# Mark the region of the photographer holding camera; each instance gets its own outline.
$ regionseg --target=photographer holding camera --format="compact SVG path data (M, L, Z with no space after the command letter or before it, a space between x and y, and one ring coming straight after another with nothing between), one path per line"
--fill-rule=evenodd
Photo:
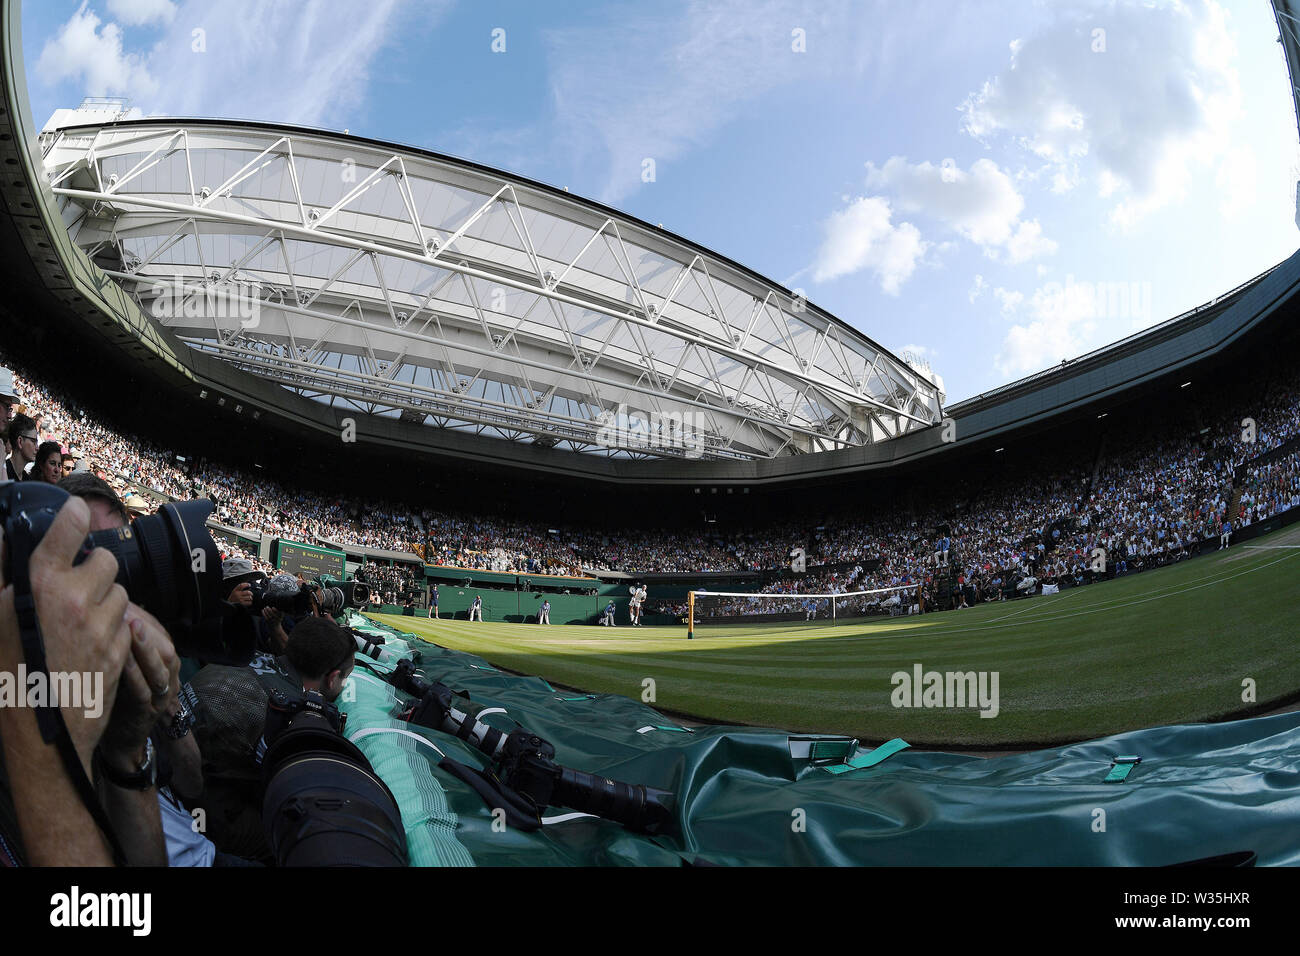
M288 639L288 631L293 627L294 619L290 617L286 628L285 612L276 605L275 596L285 595L293 599L302 588L302 582L288 575L277 575L276 588L272 593L272 601L267 601L268 576L254 568L250 560L234 557L223 561L223 585L231 588L227 603L241 608L255 616L258 650L277 656L284 653Z
M325 792L325 803L334 806L332 786L338 777L344 787L358 774L365 780L369 800L375 805L393 804L363 756L341 735L345 719L335 706L353 669L357 646L351 633L325 615L304 616L290 632L284 656L258 655L248 667L206 666L192 682L200 701L197 733L207 761L202 805L209 809L209 834L222 851L285 865L306 862L321 864L343 860L359 805L350 800L343 809L327 809L305 817L295 807L310 806L312 795ZM394 826L391 814L379 830L390 834L381 854L383 865L404 865L405 845L398 814ZM310 824L332 814L338 817L324 827ZM325 854L305 861L297 852ZM337 834L340 842L331 844L322 834Z
M171 866L254 865L240 858L217 851L212 842L194 828L188 806L195 806L203 788L202 759L196 739L191 733L194 718L189 706L182 703L178 657L177 670L168 687L173 688L145 731L158 756L158 769L155 774L162 831L166 845L166 863ZM63 489L85 499L92 510L91 531L119 529L126 526L126 507L107 484L89 473L82 473L62 484ZM152 625L152 633L164 637L170 649L172 641L154 617L141 609L140 615ZM140 715L141 725L147 717Z
M96 708L78 709L60 702L58 709L86 780L98 778L98 807L89 803L58 749L44 740L35 707L0 707L0 739L3 743L7 782L19 835L5 834L30 865L111 865L115 854L107 828L119 839L123 862L139 865L167 865L154 778L155 756L147 735L176 692L179 662L169 637L153 617L129 601L124 587L115 583L119 567L110 552L98 548L77 565L88 532L94 530L90 507L71 497L62 506L27 564L36 614L41 623L48 669L55 673L102 676L103 693ZM7 580L0 596L0 670L19 674L25 661L13 584Z

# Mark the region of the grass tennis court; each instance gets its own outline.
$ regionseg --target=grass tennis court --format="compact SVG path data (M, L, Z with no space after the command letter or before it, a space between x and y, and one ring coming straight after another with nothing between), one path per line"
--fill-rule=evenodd
M916 745L940 746L1059 744L1142 727L1217 719L1285 700L1300 690L1300 529L1289 529L1212 556L1063 593L945 613L843 624L698 627L694 641L685 640L685 629L477 623L379 615L375 619L449 647L476 653L496 665L590 692L607 692L642 699L645 678L654 679L654 706L715 722L744 723L802 732L843 733L874 741L899 736ZM998 672L998 715L980 718L978 708L894 707L894 672L912 673L917 663L927 672ZM1255 703L1243 701L1245 679L1254 680Z

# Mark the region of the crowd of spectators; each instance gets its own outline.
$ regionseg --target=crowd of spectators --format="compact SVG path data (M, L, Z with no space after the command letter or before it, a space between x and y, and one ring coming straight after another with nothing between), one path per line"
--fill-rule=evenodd
M1239 496L1238 529L1289 508L1296 499L1296 453L1235 478L1243 464L1300 437L1300 384L1293 375L1272 382L1258 395L1242 393L1168 425L1119 436L1098 456L1096 448L1078 448L1075 454L978 487L918 496L913 507L875 508L871 502L822 519L790 518L741 530L659 527L597 528L456 511L393 501L365 501L286 487L270 475L233 469L213 460L187 461L148 441L114 431L74 401L21 374L15 379L34 427L13 457L23 466L37 456L50 473L87 469L106 479L137 513L155 509L161 500L212 497L217 521L233 529L343 547L383 549L444 566L505 573L581 576L610 571L629 573L760 572L769 576L789 567L791 547L804 547L809 574L770 581L762 589L771 593L827 593L936 585L936 539L948 539L956 584L974 600L1006 596L1026 576L1044 584L1077 582L1103 557L1106 564L1124 572L1180 558L1208 539L1218 539ZM382 593L399 593L413 580L380 581ZM232 554L247 556L232 538L227 542Z
M797 620L918 609L917 591L926 606L960 608L1031 592L1041 585L1079 585L1100 567L1119 575L1187 557L1208 546L1229 547L1234 532L1300 506L1300 372L1292 372L1254 396L1244 390L1191 404L1063 455L1045 455L958 485L928 487L904 502L864 501L821 519L787 519L732 532L632 526L616 530L468 515L393 501L374 502L288 488L271 477L207 460L194 462L110 427L93 412L34 381L0 367L7 477L14 480L57 483L75 499L61 509L28 563L46 649L74 674L101 674L110 682L99 717L64 710L71 750L51 748L25 708L0 708L0 865L80 863L246 866L273 861L255 801L242 788L259 773L271 700L253 669L206 664L182 685L181 659L167 630L114 583L117 564L100 550L76 565L86 533L119 528L170 500L212 497L218 522L238 531L409 554L412 561L370 560L359 574L385 602L410 595L424 576L415 555L454 566L528 574L579 574L598 570L764 573L763 596L705 596L695 610L703 618L781 613ZM257 632L258 665L284 667L279 677L330 704L341 694L354 662L353 638L313 605L311 611L249 610ZM218 529L223 589L233 614L254 607L248 576L274 573L238 536ZM24 658L15 614L0 631L0 671L15 672ZM221 808L208 834L192 829L190 807ZM181 695L183 685L208 704L208 723L196 722ZM216 701L230 701L230 726L212 722ZM795 574L788 565L793 548L803 549L808 570ZM652 610L682 615L681 601L661 601ZM98 769L79 791L73 783L88 766ZM105 819L121 841L103 841ZM77 613L49 614L63 603Z

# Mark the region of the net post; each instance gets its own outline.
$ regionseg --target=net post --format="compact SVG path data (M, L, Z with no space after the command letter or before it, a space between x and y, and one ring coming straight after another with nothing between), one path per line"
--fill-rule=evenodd
M695 606L695 591L691 589L688 593L688 621L687 640L693 639L694 612Z

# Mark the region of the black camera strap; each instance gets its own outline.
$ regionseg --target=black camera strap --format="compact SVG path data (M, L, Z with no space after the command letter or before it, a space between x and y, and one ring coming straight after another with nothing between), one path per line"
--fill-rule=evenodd
M540 809L526 796L510 788L489 770L481 770L446 757L437 763L437 768L443 770L467 785L479 795L490 808L500 809L504 812L508 826L526 832L536 831L542 827Z
M59 708L48 703L35 709L37 723L44 741L55 744L68 774L82 802L109 844L115 866L125 866L127 861L115 831L104 810L94 786L86 773ZM29 673L39 673L44 677L46 686L51 686L43 638L36 614L34 598L28 590L15 587L14 599L24 657Z

